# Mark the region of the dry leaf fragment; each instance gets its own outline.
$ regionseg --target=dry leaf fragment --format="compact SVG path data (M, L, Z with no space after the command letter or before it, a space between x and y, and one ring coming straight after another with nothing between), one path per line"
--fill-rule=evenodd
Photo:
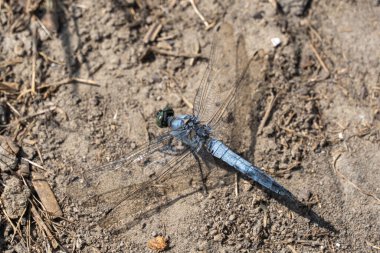
M147 245L149 249L153 250L157 252L161 252L164 251L169 248L169 242L165 237L161 236L156 236L156 237L148 241Z
M61 209L52 190L50 186L43 175L39 173L33 171L32 176L32 183L44 207L45 207L47 212L54 217L58 217L63 216L62 210Z

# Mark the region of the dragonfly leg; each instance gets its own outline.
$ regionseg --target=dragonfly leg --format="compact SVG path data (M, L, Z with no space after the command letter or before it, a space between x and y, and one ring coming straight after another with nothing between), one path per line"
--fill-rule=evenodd
M205 178L202 168L202 164L198 155L194 152L192 152L192 153L198 164L198 167L200 172L199 176L200 174L202 185L202 189L205 196L209 195L208 194L207 187L205 182Z

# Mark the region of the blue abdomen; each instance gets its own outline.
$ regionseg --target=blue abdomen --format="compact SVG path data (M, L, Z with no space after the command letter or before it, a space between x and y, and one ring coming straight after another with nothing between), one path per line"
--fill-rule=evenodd
M273 179L258 168L254 166L249 162L234 152L228 147L220 141L215 139L210 139L208 142L208 151L214 156L220 159L236 169L256 182L268 189L278 194L285 196L292 197L292 194L279 184Z

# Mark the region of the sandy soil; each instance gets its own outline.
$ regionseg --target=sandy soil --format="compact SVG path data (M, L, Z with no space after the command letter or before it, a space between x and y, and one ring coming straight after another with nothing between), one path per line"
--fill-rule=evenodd
M28 1L1 1L0 18L0 77L1 105L0 110L1 138L1 183L0 248L2 252L152 252L162 249L171 252L379 252L380 248L380 146L380 18L379 1L308 1L304 0L252 1L195 1L199 10L210 26L209 30L188 1L114 1L65 1L56 5L53 13L43 4L28 7ZM139 164L101 167L125 156L145 143L154 140L162 131L154 124L156 111L169 104L179 113L191 113L194 97L207 65L216 28L226 22L233 27L232 33L219 43L236 42L239 35L243 37L247 57L254 55L245 83L240 87L229 113L222 120L227 127L222 138L231 148L271 175L298 198L295 202L285 200L266 191L222 164L212 165L206 181L207 195L199 182L199 170L189 160L185 160L178 172L160 184L144 184L160 172L154 170L168 166L172 154L162 153ZM56 218L43 209L44 196L39 192L35 178L37 172L48 182L62 211L62 217ZM229 47L220 58L233 64L237 52ZM275 48L271 41L278 37L282 43ZM141 168L155 160L160 166L145 166L151 170ZM36 94L30 90L33 81L37 87ZM154 244L151 240L161 236L163 240ZM39 164L41 169L27 160Z

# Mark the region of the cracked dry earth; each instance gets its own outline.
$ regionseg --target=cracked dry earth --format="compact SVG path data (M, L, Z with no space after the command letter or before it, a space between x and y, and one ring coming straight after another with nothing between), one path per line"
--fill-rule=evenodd
M26 245L19 234L13 235L13 229L3 212L0 221L2 252L68 252L155 252L161 249L170 252L378 252L380 248L379 190L380 174L380 65L380 7L378 1L308 1L302 0L254 1L195 1L199 11L214 28L207 29L189 1L64 1L58 6L59 28L51 39L39 25L37 50L46 54L53 62L41 56L36 59L37 85L53 83L69 78L94 81L98 86L74 82L65 84L27 99L12 100L4 93L1 98L25 116L53 106L60 109L36 116L25 125L28 133L6 129L1 133L15 138L18 145L27 151L25 157L37 163L43 162L43 175L49 183L62 210L63 218L54 220L52 231L60 246L54 245L33 219L30 224L30 245ZM197 168L190 165L167 182L178 187L143 184L144 176L153 177L156 171L148 173L139 166L131 164L108 168L100 167L123 157L162 132L154 123L155 112L169 103L177 113L189 113L199 84L206 68L215 30L224 21L233 27L232 40L244 35L246 55L255 55L249 68L248 81L238 90L232 111L222 120L230 127L223 140L235 151L272 176L295 195L303 207L277 197L219 162L206 182L214 182L206 195L197 181ZM23 60L6 68L0 65L1 81L14 82L28 89L32 73L31 62L33 47L31 29L14 29L0 34L1 62L23 55ZM1 193L2 205L15 225L21 216L20 233L27 236L29 216L23 212L32 193L22 182L18 172L25 170L26 162L8 169L1 167ZM24 2L2 1L12 9L6 9L17 14L25 8ZM161 154L144 163L156 161L165 167L171 155ZM278 37L282 43L275 48L271 41ZM3 30L9 20L2 14ZM35 14L43 20L43 8ZM12 110L10 117L14 121L18 116ZM147 191L135 191L140 185ZM32 174L39 169L32 165ZM159 31L152 35L151 27ZM11 159L5 153L2 159Z

